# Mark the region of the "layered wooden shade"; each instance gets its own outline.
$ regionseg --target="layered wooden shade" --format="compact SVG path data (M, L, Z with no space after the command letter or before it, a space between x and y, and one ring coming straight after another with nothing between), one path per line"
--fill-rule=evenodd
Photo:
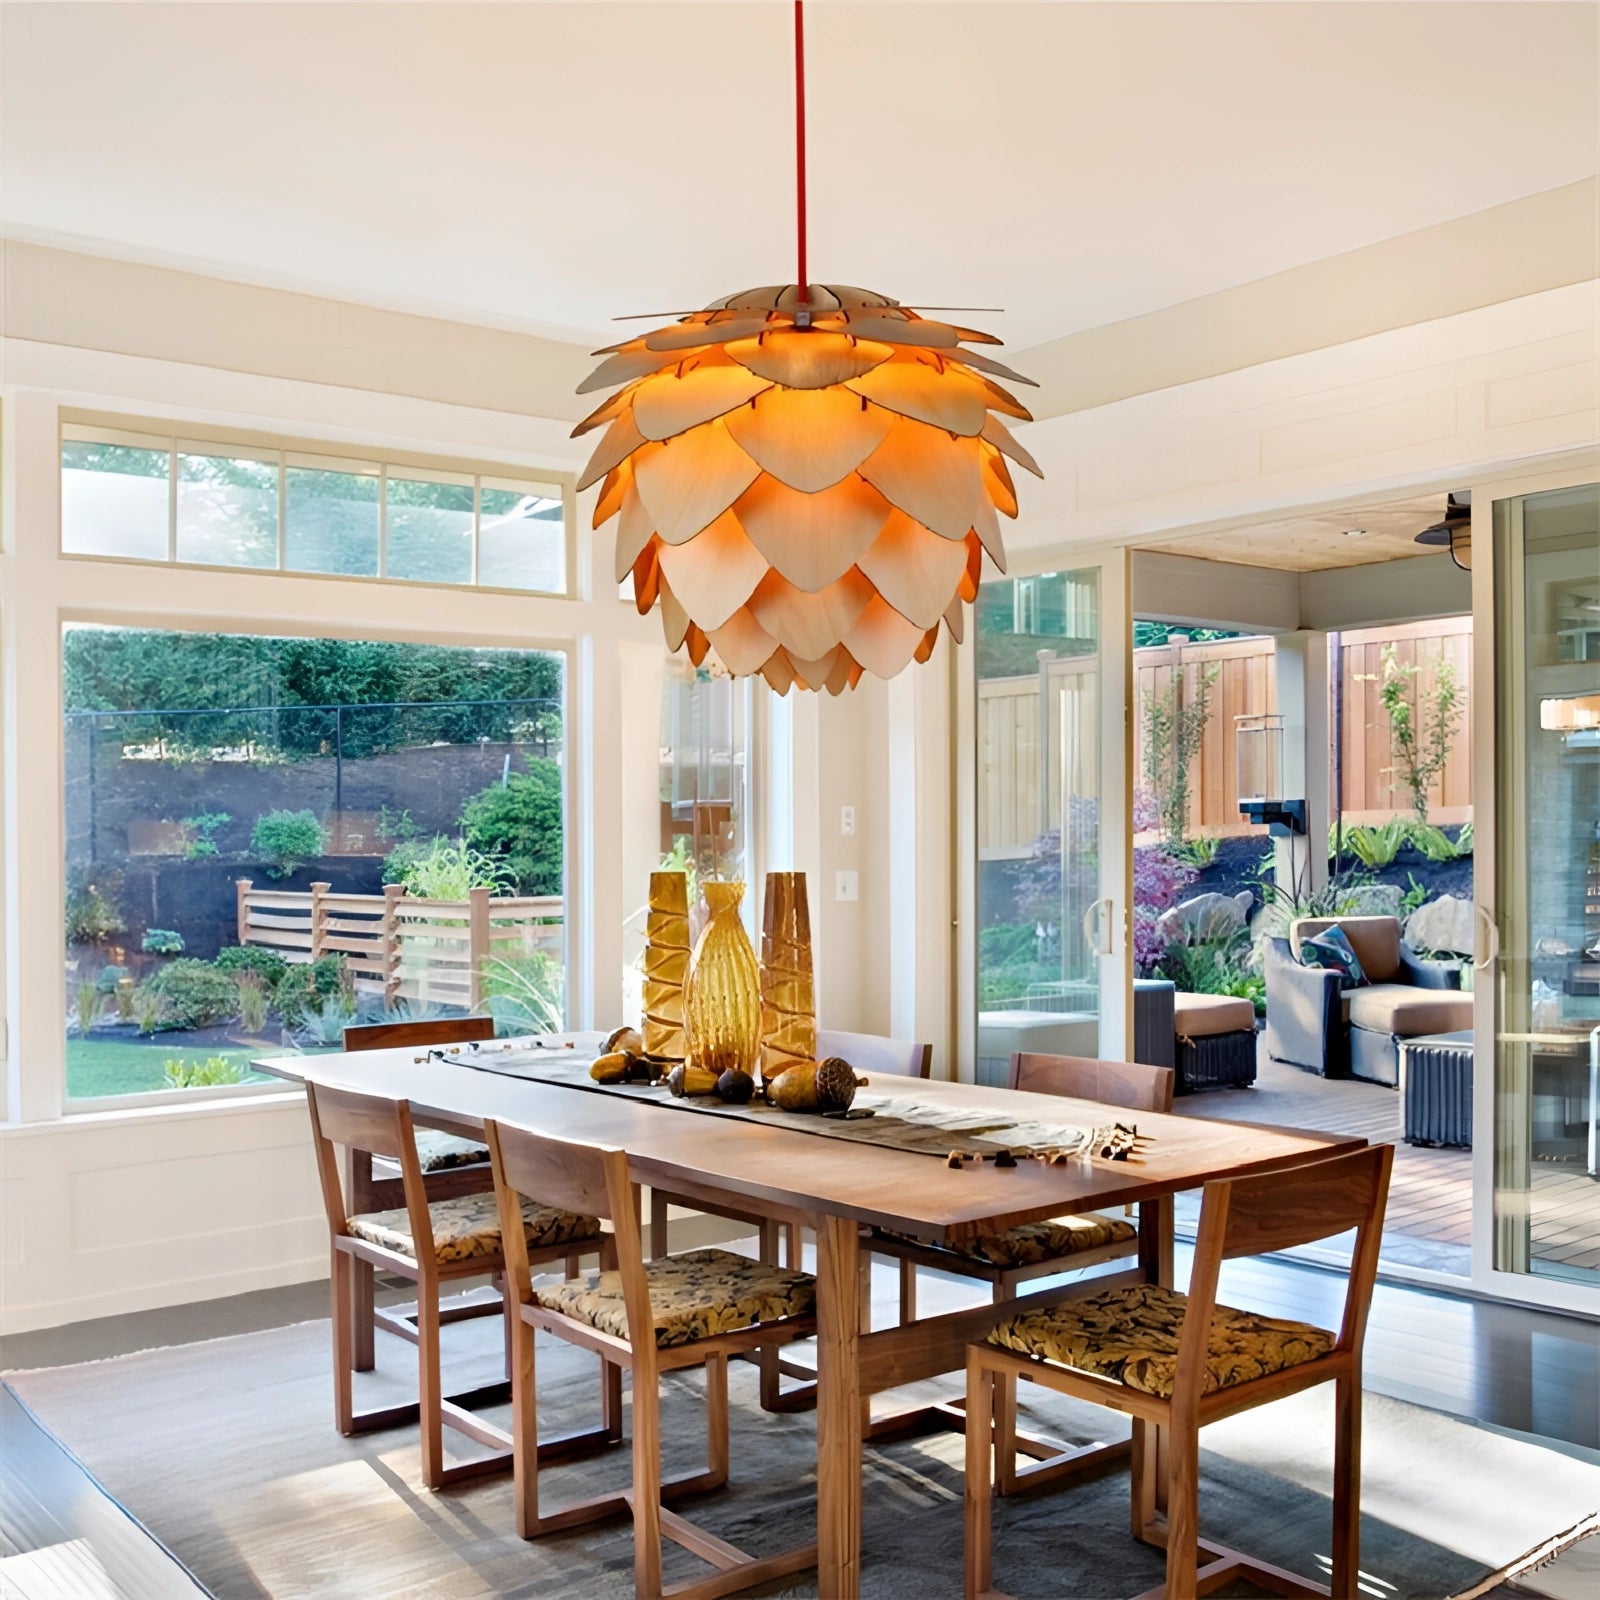
M623 385L573 431L605 429L578 487L601 483L593 526L618 517L617 579L631 575L640 613L659 603L669 648L686 648L696 666L712 654L735 676L759 674L780 694L795 685L838 694L869 672L886 678L931 655L941 624L961 639L964 603L974 600L985 556L1005 570L998 516L1018 514L1009 460L1040 474L1001 417L1030 421L1030 413L992 377L1029 381L965 343L998 344L990 335L929 319L882 296L843 286L788 286L752 290L608 350L580 393Z

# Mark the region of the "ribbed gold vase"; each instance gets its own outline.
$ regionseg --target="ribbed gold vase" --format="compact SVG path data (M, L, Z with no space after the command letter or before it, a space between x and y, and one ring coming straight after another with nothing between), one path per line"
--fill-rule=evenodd
M763 1080L770 1082L792 1065L815 1058L816 1036L812 951L806 877L803 872L773 872L766 875L761 948L761 1065Z
M738 914L745 889L743 882L709 882L702 885L710 917L693 950L685 993L685 1015L690 1062L719 1074L731 1068L753 1074L760 1047L760 981L756 954Z

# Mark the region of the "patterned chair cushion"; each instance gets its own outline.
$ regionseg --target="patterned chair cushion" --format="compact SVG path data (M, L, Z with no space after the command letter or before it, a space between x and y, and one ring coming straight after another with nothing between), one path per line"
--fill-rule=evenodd
M1092 1214L1066 1217L1022 1225L1000 1234L972 1239L955 1246L940 1247L952 1255L1003 1268L1024 1266L1067 1258L1114 1244L1130 1244L1137 1240L1137 1229L1125 1220ZM901 1239L909 1237L884 1230L884 1237Z
M502 1247L496 1198L491 1192L430 1202L436 1260L442 1264L477 1257L498 1257ZM530 1248L591 1239L600 1233L600 1220L523 1200L524 1231ZM349 1217L348 1233L375 1245L412 1257L416 1256L408 1213L403 1207Z
M434 1130L418 1128L415 1132L415 1142L421 1169L425 1175L471 1165L487 1164L490 1158L487 1148L480 1143ZM399 1176L399 1163L388 1158L374 1157L373 1169L376 1176L395 1177Z
M1182 1293L1150 1284L1105 1291L1086 1299L1015 1316L1001 1323L988 1338L991 1344L1105 1377L1146 1393L1170 1399L1174 1388L1178 1347L1188 1298ZM1207 1393L1319 1359L1333 1350L1335 1335L1310 1324L1267 1317L1218 1304L1214 1309L1203 1389Z
M686 1252L649 1263L646 1268L658 1347L678 1346L758 1324L811 1315L815 1308L815 1281L810 1275L757 1262L717 1248ZM629 1338L619 1272L593 1272L554 1286L537 1288L533 1294L537 1303L619 1338Z

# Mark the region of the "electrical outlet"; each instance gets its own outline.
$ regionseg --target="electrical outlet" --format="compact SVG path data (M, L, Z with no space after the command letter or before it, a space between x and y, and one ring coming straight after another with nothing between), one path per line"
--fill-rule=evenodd
M858 873L853 870L838 870L836 874L836 884L835 897L837 902L854 902L858 900Z
M846 836L852 836L856 833L855 818L855 808L851 805L841 806L841 835Z

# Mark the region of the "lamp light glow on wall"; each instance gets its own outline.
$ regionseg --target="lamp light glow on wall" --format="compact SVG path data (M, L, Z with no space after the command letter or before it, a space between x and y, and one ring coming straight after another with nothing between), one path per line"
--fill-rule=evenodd
M795 686L838 694L869 672L885 679L930 656L942 625L961 640L964 602L975 600L985 554L1005 571L998 515L1017 516L1018 504L1008 460L1041 475L1001 418L1031 421L1029 411L993 378L1030 382L969 344L997 345L991 335L928 317L887 297L847 286L809 283L806 264L803 4L795 3L798 270L795 283L740 292L648 333L595 353L606 358L578 392L623 386L577 426L575 436L606 427L578 487L601 484L593 526L617 517L617 581L630 575L641 614L659 604L669 649L685 648L696 666L711 655L736 676L759 674L780 694Z

